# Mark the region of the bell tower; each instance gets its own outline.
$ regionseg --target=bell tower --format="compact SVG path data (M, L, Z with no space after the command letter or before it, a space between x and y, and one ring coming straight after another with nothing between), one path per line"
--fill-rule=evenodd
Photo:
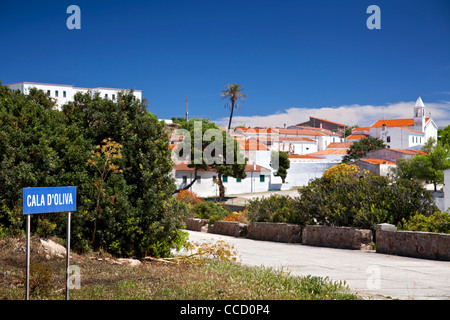
M425 128L425 106L421 98L419 97L416 102L414 109L414 130L421 131L419 132L424 132Z

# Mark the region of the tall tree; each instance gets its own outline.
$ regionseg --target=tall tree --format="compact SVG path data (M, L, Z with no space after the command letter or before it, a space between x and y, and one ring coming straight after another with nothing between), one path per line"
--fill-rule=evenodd
M404 159L402 158L397 160L397 167L395 171L398 177L402 178L411 179L415 178L420 180L429 181L434 185L434 190L437 191L437 185L444 182L443 170L450 168L450 151L447 146L444 146L440 143L436 143L436 139L430 138L422 149L428 153L424 154L419 154L409 159Z
M271 156L271 165L276 171L277 172L273 175L281 177L283 183L285 183L285 180L287 176L287 171L290 167L290 161L287 153L282 151L276 152L277 151L272 151Z
M206 119L193 119L181 124L178 133L184 133L185 138L184 142L179 144L179 152L183 153L183 157L189 154L188 167L195 168L195 176L194 181L198 178L197 173L200 170L210 170L215 171L218 175L216 182L219 187L219 197L224 198L225 194L225 190L222 179L224 175L244 179L246 176L245 170L248 159L243 157L239 150L237 141L231 137L228 133L221 130L213 123ZM190 187L193 184L192 183L182 189Z
M450 147L450 126L449 124L446 128L438 130L438 142L439 142L443 145L449 145Z
M352 160L356 160L365 156L367 152L380 149L386 147L383 140L377 138L369 137L354 142L347 151L347 154L343 158L342 162L347 163Z
M131 92L118 95L117 102L102 98L97 94L76 94L73 101L62 106L62 112L53 108L54 102L42 92L33 90L27 95L0 85L0 235L20 232L24 226L22 210L22 187L48 187L62 185L77 186L77 212L72 217L73 249L85 250L102 248L108 252L123 256L168 255L172 249L184 243L183 223L181 217L183 209L172 196L175 185L171 177L172 163L170 156L168 134L155 116L147 111L147 104L135 99ZM43 235L65 236L64 215L49 215L41 214L32 219L31 231Z
M232 129L231 128L231 124L234 110L238 107L239 107L241 101L244 102L244 101L247 97L242 91L244 90L241 85L236 83L237 84L229 84L221 91L220 95L222 96L222 100L226 99L230 99L229 100L225 106L231 108L230 118L229 121L228 130Z

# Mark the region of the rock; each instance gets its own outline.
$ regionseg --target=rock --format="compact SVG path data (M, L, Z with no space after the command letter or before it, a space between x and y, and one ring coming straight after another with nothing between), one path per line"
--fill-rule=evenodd
M47 252L58 257L62 258L66 256L66 248L63 246L49 239L48 240L42 239L40 239L40 243L46 252Z
M382 231L389 231L393 232L397 231L397 227L394 226L394 225L386 223L380 223L382 224L377 224L375 227L375 229Z
M139 266L141 263L142 262L136 259L132 259L120 258L116 260L118 264L124 265L135 266Z

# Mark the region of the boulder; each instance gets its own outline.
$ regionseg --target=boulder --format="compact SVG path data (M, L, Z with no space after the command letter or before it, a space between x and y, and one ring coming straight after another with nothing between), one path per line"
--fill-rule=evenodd
M54 255L60 258L64 258L66 255L66 248L63 246L49 239L40 239L40 243L41 245L48 254Z

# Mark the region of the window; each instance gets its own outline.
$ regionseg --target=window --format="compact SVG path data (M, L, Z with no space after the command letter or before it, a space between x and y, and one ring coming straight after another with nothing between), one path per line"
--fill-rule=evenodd
M182 177L183 181L182 183L185 184L187 184L187 176L184 176Z
M47 90L47 96L51 96L51 94L50 90Z
M108 98L108 94L105 94L105 98Z
M55 90L55 97L58 97L58 90Z
M260 175L260 182L265 182L265 176L264 175Z
M115 100L115 94L112 94L112 100Z
M201 178L202 177L198 176L197 181L198 184L201 184Z
M63 97L66 98L66 91L63 91Z
M222 177L222 182L224 183L228 182L228 176L224 175Z
M391 138L392 137L388 136L387 137L386 143L387 141L388 143L391 142Z
M241 178L236 178L236 182L239 183L241 182Z

